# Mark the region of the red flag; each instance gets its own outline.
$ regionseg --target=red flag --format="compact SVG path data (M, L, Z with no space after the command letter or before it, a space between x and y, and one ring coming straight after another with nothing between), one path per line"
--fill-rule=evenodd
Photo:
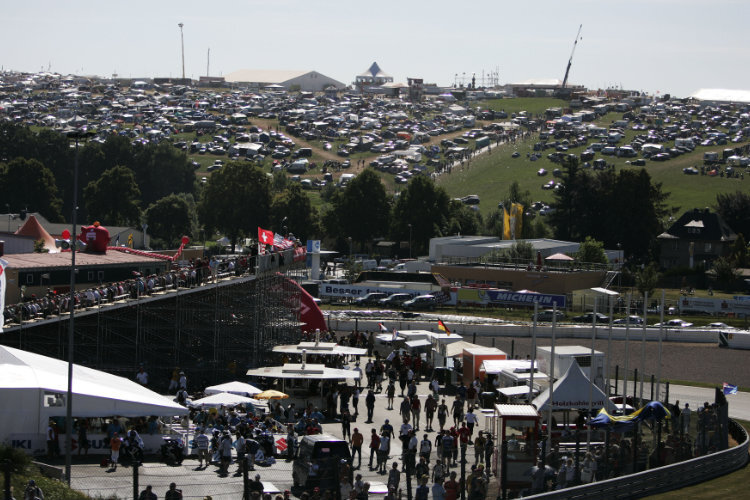
M270 230L265 230L259 227L258 228L258 240L260 244L267 245L272 245L274 240L274 232Z
M378 324L380 328L381 332L387 332L388 330L384 325L382 322Z

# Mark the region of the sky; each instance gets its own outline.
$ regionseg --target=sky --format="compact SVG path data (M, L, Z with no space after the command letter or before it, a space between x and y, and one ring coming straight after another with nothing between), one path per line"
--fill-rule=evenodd
M179 23L183 23L185 75L195 79L206 74L210 48L210 76L223 76L240 69L314 70L349 85L375 61L399 83L411 76L443 86L469 81L474 73L478 85L490 83L490 73L497 73L500 84L543 78L563 79L579 25L583 25L570 72L569 82L594 89L612 87L685 97L702 88L750 89L750 42L747 25L750 3L745 0L531 0L523 2L492 0L400 0L363 1L359 0L212 0L130 0L126 2L91 0L37 0L4 3L0 36L0 66L4 70L35 72L45 70L66 74L131 77L180 77L182 73Z

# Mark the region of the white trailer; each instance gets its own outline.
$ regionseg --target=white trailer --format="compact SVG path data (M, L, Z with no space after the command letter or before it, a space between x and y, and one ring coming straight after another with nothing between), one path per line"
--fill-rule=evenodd
M577 362L584 374L590 379L591 370L593 366L594 382L602 391L606 390L605 374L606 358L604 353L599 351L594 351L594 355L592 360L590 347L576 346L555 346L555 356L553 377L556 379L563 377L573 362ZM538 370L545 373L550 373L551 359L551 346L543 346L537 348L537 354Z

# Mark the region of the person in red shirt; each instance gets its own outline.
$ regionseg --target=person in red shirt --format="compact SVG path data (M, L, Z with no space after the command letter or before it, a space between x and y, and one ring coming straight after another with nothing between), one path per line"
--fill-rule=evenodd
M419 430L420 417L421 409L421 403L418 396L414 396L411 400L411 411L414 424L414 429Z
M414 378L417 383L420 381L420 377L422 365L422 362L421 357L418 356L414 358L413 364Z
M450 479L444 483L445 495L445 500L456 500L458 496L459 490L459 484L456 480L456 472L454 471L450 473Z

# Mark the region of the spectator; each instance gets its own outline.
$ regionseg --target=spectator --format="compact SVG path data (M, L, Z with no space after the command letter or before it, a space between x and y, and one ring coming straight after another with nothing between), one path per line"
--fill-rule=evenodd
M44 500L44 495L42 490L38 487L33 479L28 481L27 485L24 491L24 500Z
M393 462L392 467L389 471L387 485L389 489L393 489L398 492L398 488L400 481L400 473L398 469L398 462Z
M456 500L458 496L459 490L459 485L456 479L457 473L454 471L450 473L449 480L444 483L445 495L445 500Z
M355 455L358 455L358 464L357 469L361 468L362 452L361 450L364 439L363 435L359 431L356 427L353 434L351 435L350 442L352 449L351 461L352 467L354 461Z
M138 500L157 500L157 497L155 493L153 493L151 485L147 485L145 489L141 492L138 498Z
M176 489L176 485L173 481L169 486L169 490L165 494L164 500L183 500L182 490Z

